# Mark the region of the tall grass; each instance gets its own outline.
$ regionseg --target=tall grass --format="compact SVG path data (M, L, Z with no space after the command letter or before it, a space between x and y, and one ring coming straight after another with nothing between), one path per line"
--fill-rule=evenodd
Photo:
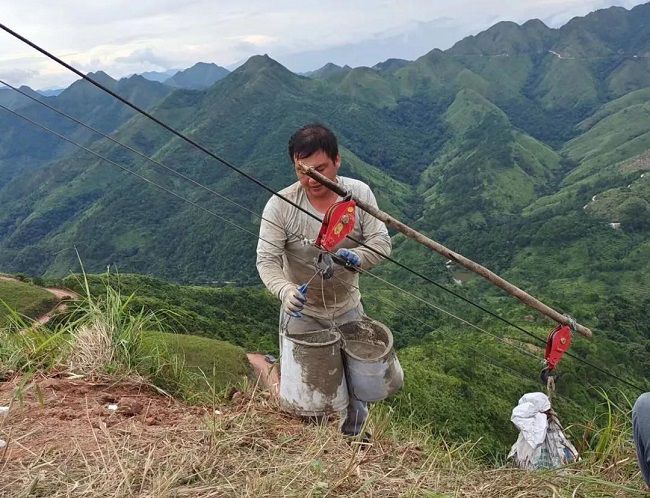
M5 310L5 325L0 328L0 379L8 377L17 372L31 372L39 370L48 370L60 362L67 347L67 333L63 330L56 330L50 333L43 333L42 329L35 327L32 320L22 315L0 299L0 304Z
M151 352L143 346L143 332L151 330L163 330L163 325L157 313L143 310L133 310L130 305L135 295L124 296L115 288L107 284L103 295L95 296L91 294L86 275L82 274L85 293L80 300L74 302L68 319L62 326L68 331L70 338L70 350L67 360L69 367L73 370L89 374L95 372L121 372L127 374L139 371L145 365L151 367L153 358Z

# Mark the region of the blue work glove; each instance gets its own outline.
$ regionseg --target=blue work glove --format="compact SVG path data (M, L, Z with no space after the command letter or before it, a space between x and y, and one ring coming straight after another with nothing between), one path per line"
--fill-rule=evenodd
M300 312L302 310L307 299L306 294L307 290L307 286L304 284L300 286L289 287L284 291L282 299L283 304L283 308L288 315L295 317L300 317L302 316Z
M349 265L355 267L359 267L361 264L361 257L355 252L351 250L344 248L340 248L342 249L337 250L336 255L342 259Z

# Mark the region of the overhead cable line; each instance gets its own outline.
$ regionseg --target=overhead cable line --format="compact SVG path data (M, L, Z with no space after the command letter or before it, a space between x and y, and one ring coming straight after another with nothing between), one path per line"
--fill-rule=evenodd
M166 165L152 158L132 147L126 144L64 112L39 99L0 79L0 83L28 98L34 101L99 135L145 159L173 174L187 181L252 214L257 217L280 228L284 228L245 206L189 177ZM493 334L462 318L449 312L438 306L427 302L429 306L458 320L472 327L493 337L499 341L520 351L535 358L538 358L528 351L522 350L516 346L509 343L495 334ZM300 238L304 238L304 235L295 233L293 234ZM399 308L391 304L399 312Z
M256 238L265 242L277 248L286 250L269 241L265 240L257 234L244 227L205 207L180 195L165 187L106 157L79 143L1 104L0 108L65 141L72 144L93 155L113 165L126 172L131 174L169 194L198 208L218 218L224 222L249 234ZM462 322L476 329L489 335L493 335L476 325L438 306L431 303L426 300L367 270L359 269L360 273L369 275L374 278L419 301L430 307ZM641 391L645 391L644 389L601 368L581 358L567 352L566 354L587 365L617 380ZM298 258L304 262L311 263L303 258ZM359 287L353 285L354 288L359 289ZM236 204L236 201L229 200Z
M430 303L426 300L407 290L402 288L395 284L367 270L359 268L360 273L369 275L373 278L378 280L415 299L433 308L461 321L475 329L485 332L482 328L439 307ZM634 383L628 381L586 360L566 351L564 354L594 369L619 381L642 392L647 390Z
M0 79L0 84L4 85L18 93L72 121L124 148L174 175L183 179L254 215L256 217L280 228L284 228L249 208L189 177L132 147L91 126L39 99ZM521 349L514 345L509 343L502 338L485 330L470 322L438 306L427 302L428 305L438 311L448 315L480 331L492 336L497 340L524 353L537 358L531 353ZM296 233L292 233L299 238L304 239L304 235ZM392 308L398 311L400 308L391 303Z
M44 55L115 98L134 110L148 118L184 141L195 147L256 184L294 207L310 217L322 223L322 219L273 189L261 181L222 158L197 142L128 100L59 58L50 52L1 23L0 28ZM477 303L467 298L416 270L415 270L391 257L357 239L348 235L347 238L427 282L432 284L488 314L528 335L541 343L546 342L531 332Z
M209 213L222 221L251 235L277 248L284 249L258 235L250 230L199 204L186 198L132 170L53 130L23 115L0 104L0 108L27 121L33 125L62 139L97 157L146 182L173 196ZM422 302L433 309L456 319L467 325L496 338L498 337L486 331L480 327L434 304L429 302L366 270L361 271ZM260 215L233 200L218 193L209 188L208 190L263 219ZM152 159L136 150L124 145L126 147L141 156L152 161L170 171L176 171ZM183 175L181 175L202 188L208 188L197 182ZM120 141L107 137L119 145L123 145ZM81 125L86 126L85 124L71 117ZM312 263L302 258L302 262ZM351 285L355 289L360 290L357 286ZM301 233L296 235L305 238ZM0 83L5 84L1 79ZM87 127L95 131L92 127ZM98 131L96 133L104 134Z
M205 147L149 113L108 88L38 45L14 31L0 22L0 28L8 33L79 76L112 96L156 123L165 129L256 184L321 223L322 219L300 206L254 177L215 154ZM523 332L541 343L546 342L531 332L478 304L406 265L352 237L348 236L351 240L390 261L405 270L440 288L505 323ZM614 376L601 368L567 352L566 354L604 373ZM622 382L643 391L640 387L622 379L618 379Z
M55 112L93 132L128 150L142 158L187 181L252 214L258 218L274 225L280 228L284 228L245 206L189 177L132 147L64 112L39 99L0 79L0 84L4 85L37 103ZM530 356L537 359L537 356L514 345L509 343L502 338L485 330L470 322L438 306L427 302L428 305L438 311L446 314L474 328L491 336L497 340ZM391 303L384 301L399 312L400 308ZM292 233L299 238L305 239L304 234ZM424 322L416 318L416 320L423 324ZM106 158L100 157L100 159L109 160ZM248 234L256 235L249 231ZM59 135L61 139L64 136Z
M1 108L58 137L105 161L170 194L190 204L203 210L225 222L277 248L277 245L264 239L257 234L238 224L184 197L116 162L69 138L23 115L0 104ZM410 293L396 285L366 270L362 271L400 291L408 294L424 303L431 308L449 316L512 347L520 349L508 343L501 338L470 322L438 306ZM176 171L154 160L134 149L110 137L105 136L114 142L125 147L143 157L152 161L170 171ZM212 189L207 189L217 195L263 219L260 215L231 199L220 194ZM76 122L104 136L104 134L74 118L69 117ZM203 188L208 188L197 182L183 175L182 176ZM519 351L537 358L529 352L520 350ZM356 286L352 285L354 289L361 290ZM399 307L390 304L399 311ZM312 263L301 258L303 262ZM295 234L301 237L306 238L301 234ZM0 83L6 84L1 79Z
M0 108L20 118L45 131L50 133L67 142L72 144L102 160L107 162L117 167L126 172L135 176L153 186L214 216L226 223L268 243L276 248L280 247L271 242L263 239L256 233L199 204L184 197L148 178L124 166L61 134L1 104Z
M216 217L222 221L251 235L277 248L280 248L275 244L266 240L257 234L213 211L204 207L197 203L186 198L132 170L53 130L23 115L0 104L0 108L61 139L78 147L104 161L105 161L175 197ZM414 296L432 308L464 323L501 341L499 337L464 319L442 308L416 296ZM209 190L241 208L246 209L261 218L261 216L238 203L216 192ZM408 292L366 270L364 272L390 285L403 292ZM148 159L153 160L136 150L124 145L129 149ZM97 131L74 118L70 118L94 131ZM107 136L105 137L120 145L124 144ZM159 163L154 161L167 170L176 171ZM294 254L294 256L309 264L310 262ZM189 179L201 187L207 188L199 183ZM353 288L360 290L358 286L352 285ZM529 351L524 353L532 355ZM299 234L303 239L305 236ZM5 84L1 79L0 83ZM98 131L96 133L104 134Z
M252 214L258 218L274 225L279 228L284 228L276 223L263 217L258 213L211 188L147 155L136 149L95 128L41 100L0 79L0 83L41 105L55 112L112 142L126 149L161 168L182 179L187 181L200 188Z

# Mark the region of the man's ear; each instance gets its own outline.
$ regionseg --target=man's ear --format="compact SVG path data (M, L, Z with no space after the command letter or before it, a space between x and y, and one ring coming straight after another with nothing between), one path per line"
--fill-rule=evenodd
M337 154L336 159L334 162L335 167L337 171L340 167L341 163L341 159L340 154Z

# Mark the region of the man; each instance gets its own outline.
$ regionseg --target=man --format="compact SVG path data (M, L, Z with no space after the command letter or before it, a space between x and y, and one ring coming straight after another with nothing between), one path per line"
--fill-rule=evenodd
M636 444L639 465L647 486L650 488L650 392L641 395L637 400L634 406L632 414L634 439Z
M320 229L319 222L278 197L274 195L265 206L257 250L257 269L262 280L268 289L282 301L280 316L281 333L293 334L330 328L332 322L341 324L360 319L364 314L358 287L359 274L335 265L333 278L311 280L316 271L314 264L320 252L313 244ZM376 205L374 194L365 183L338 175L341 162L336 136L327 128L319 124L309 124L298 130L289 140L288 151L299 180L279 193L321 219L332 204L340 200L336 194L302 173L302 165L313 168L327 178L338 183L357 199ZM390 255L391 243L385 224L357 208L357 218L352 237L363 242L383 255ZM382 260L381 256L367 248L359 246L349 239L344 239L336 253L350 265L363 269L370 269ZM343 415L341 429L346 436L359 436L368 414L366 403L350 397L347 413ZM304 292L300 285L313 281ZM291 361L285 357L281 361Z

